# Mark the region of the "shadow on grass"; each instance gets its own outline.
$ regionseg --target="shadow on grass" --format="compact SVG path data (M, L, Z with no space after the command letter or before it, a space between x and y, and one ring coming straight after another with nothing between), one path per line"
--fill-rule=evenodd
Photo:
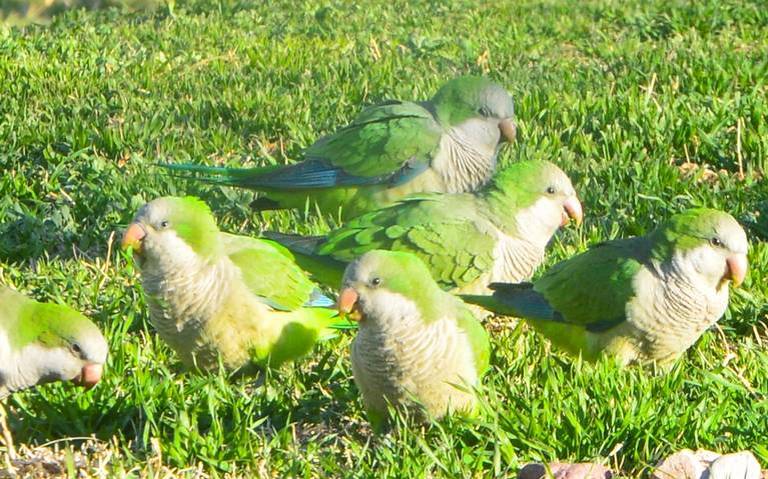
M46 252L51 256L67 256L67 246L74 238L74 232L61 227L54 219L41 220L31 215L18 213L13 215L11 220L0 224L0 261L16 262L39 258Z

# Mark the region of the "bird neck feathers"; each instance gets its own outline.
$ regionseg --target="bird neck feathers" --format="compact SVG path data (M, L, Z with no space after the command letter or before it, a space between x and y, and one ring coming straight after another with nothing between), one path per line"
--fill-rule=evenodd
M179 331L187 321L194 320L200 322L214 314L225 297L226 286L237 273L237 268L225 257L210 260L199 257L184 242L167 249L175 253L162 255L155 261L142 268L142 284L148 296L153 320L158 328L164 330L166 326L172 326Z
M471 131L475 129L460 126L450 128L442 135L438 153L432 161L432 167L438 174L444 182L447 193L456 193L476 191L488 182L494 172L496 164L498 138L492 144L486 145L472 140Z

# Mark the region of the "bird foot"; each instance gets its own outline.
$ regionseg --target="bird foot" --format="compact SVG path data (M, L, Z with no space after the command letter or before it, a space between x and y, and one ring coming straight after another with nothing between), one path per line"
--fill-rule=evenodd
M6 453L4 459L7 471L14 475L15 469L12 462L18 458L14 445L12 435L7 425L5 405L0 402L0 432L2 435L2 441L6 449Z

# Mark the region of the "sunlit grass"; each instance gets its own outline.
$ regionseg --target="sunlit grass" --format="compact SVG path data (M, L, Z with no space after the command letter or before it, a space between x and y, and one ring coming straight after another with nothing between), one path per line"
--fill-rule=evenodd
M53 16L49 25L0 30L0 280L42 300L64 301L90 315L104 330L112 348L104 382L88 394L55 384L11 398L11 426L18 442L34 446L63 438L93 435L110 446L116 471L201 467L209 473L315 477L458 477L513 474L519 465L532 460L598 460L636 476L674 449L703 447L723 451L749 448L768 464L766 316L768 249L761 241L768 232L765 171L768 148L766 61L768 12L760 2L496 2L379 2L370 6L309 2L254 3L194 1L130 14L120 9L72 10ZM119 231L143 202L163 194L197 194L210 203L225 230L256 236L263 228L322 234L326 222L293 213L251 213L252 193L177 182L151 166L159 160L173 158L239 165L289 161L317 137L350 120L363 105L389 98L426 98L445 80L461 73L485 73L508 87L516 99L520 141L503 152L503 161L542 157L557 162L574 178L588 218L580 229L567 229L551 244L550 264L603 239L641 233L680 209L702 204L725 209L749 225L751 273L718 329L708 332L667 376L636 369L618 370L610 364L587 365L560 355L524 326L494 335L493 367L487 379L487 415L477 420L452 419L427 429L404 428L382 438L371 438L350 374L347 337L322 345L310 359L273 373L259 389L250 381L183 373L176 357L152 332L135 271L117 249Z

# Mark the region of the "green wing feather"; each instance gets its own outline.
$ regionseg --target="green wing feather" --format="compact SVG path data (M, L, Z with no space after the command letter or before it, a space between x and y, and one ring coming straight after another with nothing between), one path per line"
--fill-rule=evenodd
M643 238L622 239L599 244L584 253L562 262L549 269L534 285L534 290L542 294L554 309L560 313L566 322L586 326L590 329L602 329L601 325L607 326L625 318L626 305L634 295L634 279L637 273L649 259L650 250L649 243Z
M493 266L493 251L496 241L489 235L483 234L478 223L467 219L474 217L482 221L478 216L478 200L469 194L451 195L423 194L411 196L391 206L363 215L331 233L316 252L321 255L326 255L341 261L349 262L366 252L376 249L402 251L414 253L426 264L435 280L444 288L460 287L476 280Z
M409 102L391 102L367 108L347 126L319 140L305 150L305 158L323 160L351 175L365 177L372 177L391 174L402 168L406 162L429 162L432 156L439 146L442 130L429 111L417 103Z
M250 238L222 233L222 241L225 245L225 250L231 261L240 269L243 281L254 294L262 298L276 309L287 311L294 311L303 306L310 298L312 293L316 288L305 272L295 263L291 254L286 248L272 241Z

